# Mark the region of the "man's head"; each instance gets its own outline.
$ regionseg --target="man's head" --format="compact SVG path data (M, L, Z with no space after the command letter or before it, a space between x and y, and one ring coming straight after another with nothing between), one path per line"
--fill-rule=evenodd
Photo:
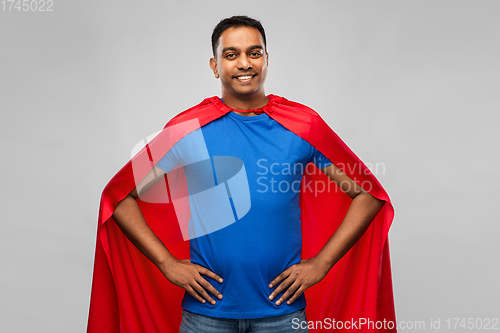
M213 56L216 57L216 50L218 46L220 37L223 32L227 29L233 27L242 27L240 26L253 27L259 31L263 39L264 46L267 52L266 37L265 32L263 27L260 22L254 19L247 16L232 16L232 17L221 20L214 29L211 37L212 45Z
M265 97L263 85L267 74L268 56L266 48L265 32L260 22L245 16L234 16L220 21L213 31L212 38L212 43L214 58L210 58L210 65L216 78L220 78L222 86L223 98L233 98L241 100L247 100L255 97L261 99Z

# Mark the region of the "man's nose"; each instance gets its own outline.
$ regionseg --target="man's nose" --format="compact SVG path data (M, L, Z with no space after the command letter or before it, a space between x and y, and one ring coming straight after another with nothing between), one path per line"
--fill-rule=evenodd
M250 59L245 55L241 55L238 59L238 64L237 62L238 69L246 70L252 68L252 65Z

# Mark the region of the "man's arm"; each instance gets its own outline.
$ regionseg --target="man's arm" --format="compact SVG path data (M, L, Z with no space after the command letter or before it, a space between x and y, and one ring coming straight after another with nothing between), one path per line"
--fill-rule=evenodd
M201 266L193 264L188 260L178 260L172 255L161 241L148 226L136 201L139 195L138 188L141 195L156 183L156 182L164 177L165 172L155 166L148 174L129 195L119 202L112 217L129 240L150 260L157 266L165 277L172 283L184 289L202 303L209 302L214 305L216 301L207 294L207 290L220 299L222 295L208 282L200 275L206 275L222 283L222 278L211 271Z
M347 212L341 224L320 252L314 257L308 260L304 260L300 263L292 266L284 271L270 283L269 287L271 288L281 282L281 284L271 294L268 299L272 300L277 295L288 288L288 290L276 301L276 305L280 305L291 296L292 296L286 303L290 304L294 301L308 288L322 280L337 261L339 261L361 237L368 227L373 219L383 206L385 202L375 198L367 192L363 190L360 186L333 164L320 170L329 177L345 192L353 199Z

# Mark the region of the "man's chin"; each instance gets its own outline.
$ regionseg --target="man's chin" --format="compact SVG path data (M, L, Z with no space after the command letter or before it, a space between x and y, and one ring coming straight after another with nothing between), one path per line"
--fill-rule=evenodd
M248 98L258 94L259 89L257 89L254 87L250 87L246 88L238 87L238 89L233 89L233 94L237 96L239 96L243 98Z

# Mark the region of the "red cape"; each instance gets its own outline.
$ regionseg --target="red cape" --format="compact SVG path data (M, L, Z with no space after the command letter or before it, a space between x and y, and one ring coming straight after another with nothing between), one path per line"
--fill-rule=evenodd
M394 213L389 197L375 177L361 161L330 128L315 111L305 106L274 95L268 95L269 103L262 110L286 128L306 140L373 196L386 202L361 239L331 270L321 282L306 291L308 321L323 321L325 332L334 318L338 325L348 322L362 332L396 332L388 240L387 236ZM151 162L142 164L142 169L136 167L139 161L152 161L151 150L163 156L180 138L197 128L192 127L182 132L170 133L168 145L161 141L161 134L156 137L117 173L107 185L102 194L100 208L92 289L87 332L178 332L181 319L181 301L185 291L170 283L161 273L124 235L113 220L112 215L118 203L135 188L137 178L142 179L153 166ZM313 257L319 252L343 220L351 201L326 175L316 169L304 175L300 197L303 239L302 259ZM137 199L138 203L149 226L163 242L174 256L180 259L189 259L189 241L183 241L181 230L171 203L150 203ZM164 131L177 124L197 119L200 127L232 111L217 97L212 97L174 117L165 127ZM322 332L322 329L310 329L311 332ZM325 189L325 184L330 184L331 188Z

